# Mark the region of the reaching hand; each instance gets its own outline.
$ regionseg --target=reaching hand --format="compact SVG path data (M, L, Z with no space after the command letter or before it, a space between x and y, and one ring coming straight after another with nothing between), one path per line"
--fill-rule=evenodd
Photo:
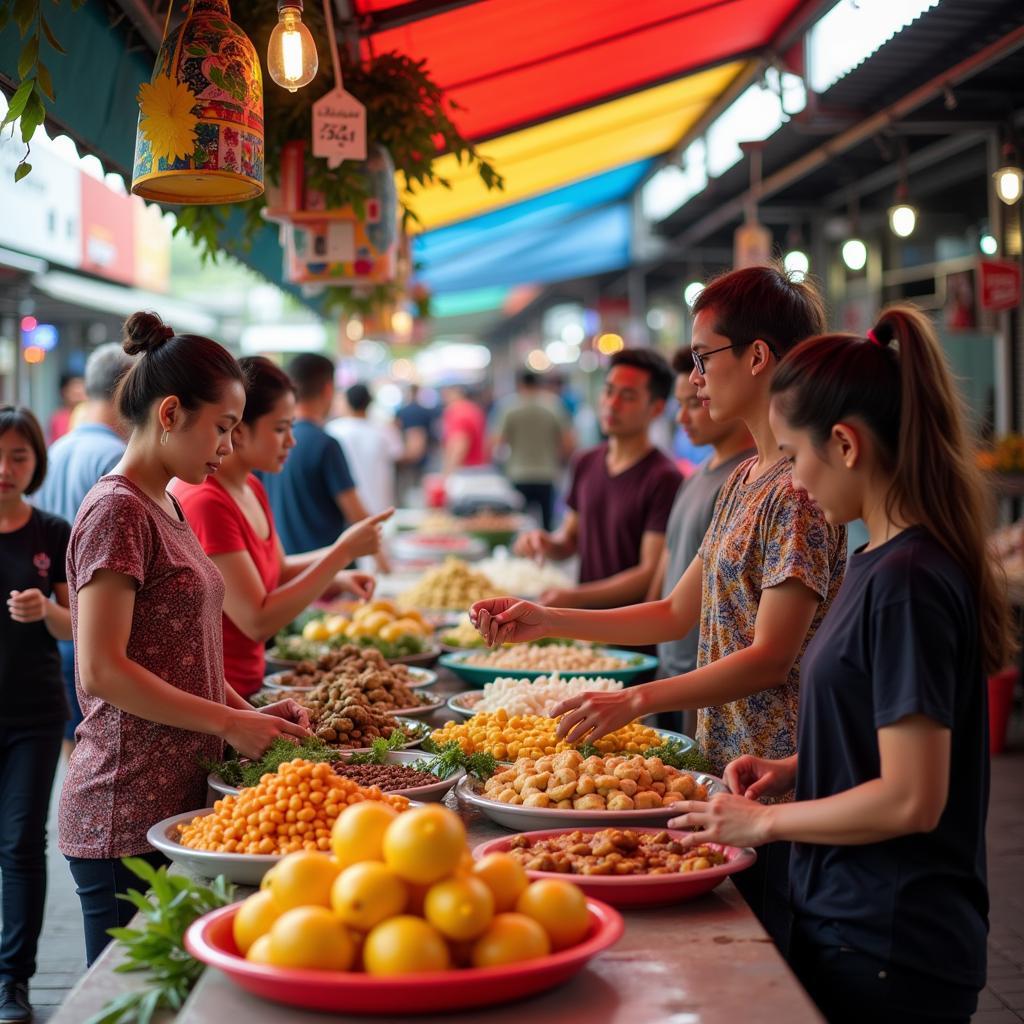
M533 603L512 597L503 597L477 601L469 611L470 620L490 647L496 647L504 643L523 643L546 636L548 627L545 609Z
M40 590L34 588L20 591L12 590L7 602L8 610L13 621L21 623L32 623L45 620L49 600Z
M281 716L281 705L294 703L290 700L279 702L277 706L273 705L261 711L233 710L222 738L244 757L260 758L277 738L283 736L294 740L308 736L309 732L305 726L292 722Z
M551 717L559 717L557 736L573 743L596 740L630 723L641 714L642 686L610 692L592 691L577 694L559 703L551 712Z
M684 830L688 833L677 840L685 847L699 846L709 842L740 846L759 846L771 840L770 825L773 808L736 795L719 793L706 802L696 801L681 801L673 807L681 813L668 821L668 828Z
M336 548L343 548L346 562L361 556L376 554L380 550L382 539L382 531L381 524L394 514L394 508L389 508L383 512L368 517L351 526L343 532L336 543Z
M758 800L762 797L779 797L790 791L795 783L795 765L789 760L782 761L770 760L750 755L743 755L727 765L724 774L724 780L732 793L750 800Z
M360 600L367 601L372 598L376 585L376 580L374 576L367 573L351 571L343 571L335 576L335 585L340 591L354 594Z
M516 539L513 549L514 555L530 558L542 563L549 555L551 550L551 539L549 534L542 530L537 529L520 534Z
M293 699L286 698L267 705L259 709L260 713L274 716L296 724L308 730L311 724L310 716L308 710Z

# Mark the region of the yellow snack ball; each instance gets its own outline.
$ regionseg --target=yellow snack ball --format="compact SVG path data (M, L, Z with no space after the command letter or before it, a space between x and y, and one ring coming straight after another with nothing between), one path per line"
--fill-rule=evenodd
M500 913L513 910L519 897L529 884L528 876L523 865L508 853L491 853L482 858L474 865L473 874L484 882L491 891L494 898L495 910Z
M331 911L319 906L302 906L287 911L275 921L269 934L268 955L272 964L282 967L344 971L351 967L355 954L355 946L344 925Z
M320 906L325 908L330 906L331 889L338 872L338 867L326 853L307 851L298 851L283 858L275 867L268 890L274 902L280 911L303 906Z
M345 868L336 878L331 891L331 906L337 916L347 925L360 931L368 931L381 921L399 914L405 909L409 897L408 886L385 864L375 861L367 861Z
M430 888L424 902L425 918L449 940L462 941L476 938L488 927L494 915L494 898L486 883L474 877L460 877L439 882Z
M588 934L590 923L585 896L578 886L570 882L554 879L534 881L521 894L516 905L516 910L538 922L544 929L551 941L552 948L556 951L578 944Z
M465 827L457 814L440 805L436 804L411 810L399 815L390 825L384 835L383 844L384 861L404 880L420 884L435 882L453 873L460 863L466 843Z
M523 914L513 912L496 915L488 928L475 942L472 952L472 964L476 967L489 967L521 962L546 956L551 952L550 941L546 932L539 923Z
M350 806L340 814L332 829L331 838L331 849L338 864L344 867L363 861L383 859L382 842L387 829L398 817L398 812L388 805L372 801L363 801Z
M450 955L444 939L434 927L419 917L400 915L378 924L366 937L362 951L363 965L368 974L380 976L447 970L450 965Z
M246 954L257 940L269 933L272 925L282 912L269 891L259 891L242 902L233 919L232 928L234 940L240 952Z

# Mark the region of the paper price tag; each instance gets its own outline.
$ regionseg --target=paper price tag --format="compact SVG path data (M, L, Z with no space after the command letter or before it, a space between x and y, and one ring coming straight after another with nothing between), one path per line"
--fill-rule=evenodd
M345 159L366 160L366 114L364 105L343 89L333 89L313 104L312 129L312 151L314 156L325 158L331 168L337 167Z

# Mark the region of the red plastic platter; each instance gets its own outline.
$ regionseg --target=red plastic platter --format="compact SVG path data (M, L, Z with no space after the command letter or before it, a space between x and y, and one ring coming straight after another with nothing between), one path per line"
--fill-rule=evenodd
M746 869L755 863L757 856L753 849L707 844L724 853L728 859L726 864L684 874L613 876L581 875L528 870L527 874L532 880L545 879L571 880L589 896L616 906L629 907L678 903L694 899L712 890L729 875ZM501 836L474 847L473 854L477 860L490 853L507 852L517 836ZM606 826L602 828L560 829L526 832L521 835L532 841L545 839L571 832L592 833L607 830ZM668 832L671 837L680 838L687 833L667 829L630 827L629 831L640 833Z
M232 923L239 903L211 912L192 923L185 936L185 946L196 959L222 970L235 984L256 995L278 1003L310 1009L351 1014L418 1014L460 1010L508 1002L552 988L579 972L588 961L615 943L625 929L620 913L600 901L588 900L591 928L587 938L575 946L537 960L494 968L474 968L386 977L354 973L282 968L249 962L240 955L232 935Z

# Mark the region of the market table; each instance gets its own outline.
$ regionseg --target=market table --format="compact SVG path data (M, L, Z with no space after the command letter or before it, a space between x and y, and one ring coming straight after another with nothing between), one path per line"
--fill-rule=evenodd
M684 905L625 911L625 936L571 981L547 993L501 1007L435 1015L433 1019L484 1020L500 1024L529 1018L531 1024L566 1024L569 1020L594 1024L736 1024L821 1022L821 1017L732 883L727 880L709 895ZM215 969L207 969L179 1014L158 1014L153 1024L219 1024L240 1019L248 1024L312 1024L338 1020L340 1015L299 1010L267 1002L245 993ZM144 987L144 975L114 973L122 955L111 945L72 991L50 1024L81 1024L114 996ZM458 806L452 793L445 802L463 815L471 846L507 832L467 806ZM453 674L442 671L433 691L450 695L466 687ZM343 1019L364 1024L397 1024L409 1017L347 1016ZM432 716L436 724L454 717L446 708ZM239 896L252 891L239 886Z

